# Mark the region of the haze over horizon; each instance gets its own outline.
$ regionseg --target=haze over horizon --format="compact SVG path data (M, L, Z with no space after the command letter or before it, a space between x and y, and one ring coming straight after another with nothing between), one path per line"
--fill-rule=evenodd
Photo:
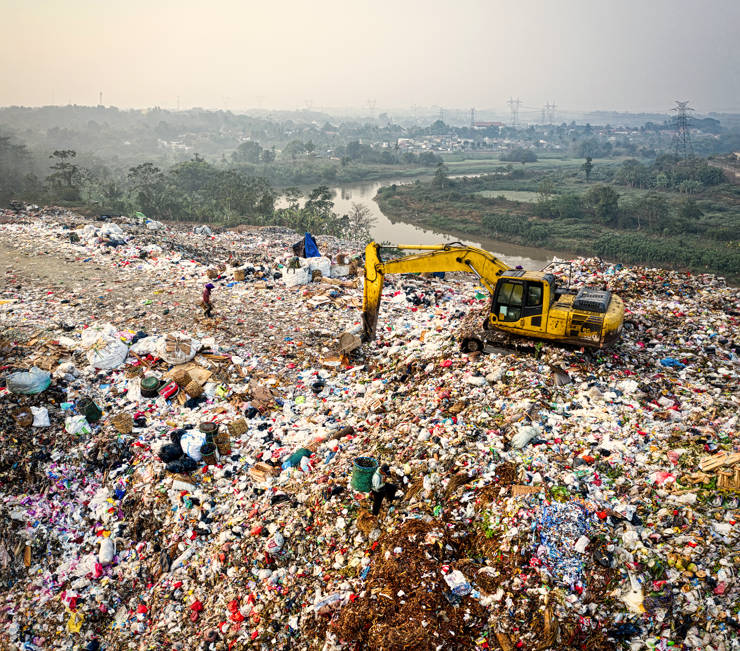
M463 0L452 5L441 0L408 0L404 2L319 0L313 3L295 1L256 5L236 0L103 3L90 0L40 1L0 0L4 26L0 52L0 105L96 104L102 91L104 104L127 108L158 106L163 108L280 109L374 106L377 113L412 106L467 107L507 112L506 99L520 97L524 110L537 111L545 102L556 101L560 111L611 110L666 113L676 100L688 100L700 112L740 111L740 71L737 41L740 1L718 0L703 5L683 0L596 2L577 0L549 3L524 0L517 4Z

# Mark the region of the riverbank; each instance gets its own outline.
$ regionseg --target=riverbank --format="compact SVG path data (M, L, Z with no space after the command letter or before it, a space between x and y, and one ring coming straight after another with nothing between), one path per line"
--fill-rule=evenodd
M709 272L723 275L734 284L740 283L740 250L735 246L698 237L689 233L678 233L652 236L645 233L612 228L580 218L554 220L535 217L532 205L528 203L468 194L458 188L449 188L443 191L435 190L430 183L381 187L376 197L380 210L392 223L401 222L467 239L488 238L539 248L544 247L565 255L598 256L626 264L645 264L696 272Z

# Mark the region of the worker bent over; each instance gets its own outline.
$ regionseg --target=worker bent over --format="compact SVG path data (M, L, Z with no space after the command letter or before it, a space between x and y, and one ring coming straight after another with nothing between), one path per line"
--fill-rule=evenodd
M388 464L384 464L376 470L372 477L372 496L373 500L372 515L378 516L384 498L388 499L389 503L393 501L398 487L389 483L385 483L385 479L388 477L389 469Z
M205 317L212 317L213 304L211 300L211 292L214 288L214 284L209 283L205 285L205 287L202 296L201 306L203 310Z

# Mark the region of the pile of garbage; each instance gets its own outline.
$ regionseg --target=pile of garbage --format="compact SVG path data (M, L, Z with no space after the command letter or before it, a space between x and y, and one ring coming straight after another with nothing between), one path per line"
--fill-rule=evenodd
M376 342L349 353L338 344L336 335L359 325L362 296L361 244L321 238L315 256L307 240L295 251L296 234L282 229L189 229L122 218L102 224L64 211L39 211L0 221L0 243L49 264L66 261L80 269L79 279L53 289L11 267L0 298L0 510L0 642L7 649L494 649L733 648L740 639L740 464L738 404L740 292L717 277L575 260L562 281L610 289L626 299L624 338L611 349L593 351L545 344L482 355L460 354L454 331L473 310L486 309L487 297L474 278L459 274L387 277ZM371 496L351 480L361 456L391 466L387 480L399 489L374 517ZM195 305L205 282L214 283L215 318L202 318ZM115 283L109 294L89 284L97 273L101 283Z

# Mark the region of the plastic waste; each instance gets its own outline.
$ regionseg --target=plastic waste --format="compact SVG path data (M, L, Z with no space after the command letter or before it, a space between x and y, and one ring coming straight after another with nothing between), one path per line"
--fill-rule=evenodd
M33 406L30 408L34 418L32 425L34 427L46 427L50 426L50 421L48 412L47 408L43 407L35 407Z
M51 382L51 374L36 367L32 367L29 371L13 373L6 379L6 387L11 393L31 395L40 393L47 389Z
M74 416L71 416L65 419L65 429L68 433L76 435L86 435L91 434L92 430L84 415L78 415Z

